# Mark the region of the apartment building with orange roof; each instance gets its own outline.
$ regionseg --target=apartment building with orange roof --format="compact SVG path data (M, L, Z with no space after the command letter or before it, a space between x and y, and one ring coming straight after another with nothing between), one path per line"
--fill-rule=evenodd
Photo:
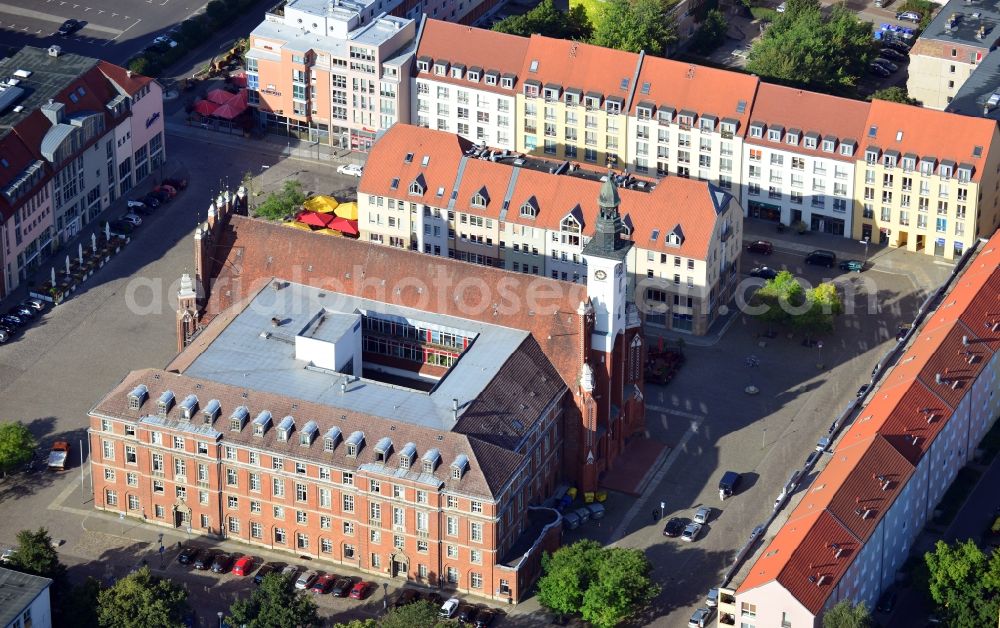
M644 55L629 113L627 160L629 170L639 175L662 177L673 175L710 181L742 200L744 196L740 186L743 157L743 143L760 83L758 77L651 56Z
M455 133L468 140L503 149L514 150L516 143L516 90L520 88L518 77L529 42L527 38L450 23L425 17L418 32L411 106L413 122L421 126Z
M589 272L584 248L594 236L599 212L597 198L610 173L532 157L500 157L450 133L397 124L377 142L359 186L359 228L363 240L565 281L585 282ZM718 315L718 307L730 300L736 282L742 230L742 210L733 195L707 182L672 177L658 182L610 174L619 198L623 235L635 244L629 253L630 293L649 323L703 335Z
M517 150L535 155L577 161L603 167L625 168L628 162L628 113L644 55L614 50L568 40L532 35L519 74L521 86L517 94L517 118L521 125L516 142Z
M970 117L878 100L871 103L860 146L855 185L859 198L851 237L950 259L959 256L981 237L991 235L1000 224L1000 131L995 120Z
M846 236L851 235L855 202L855 171L859 153L859 143L869 111L869 103L841 98L793 88L762 83L757 91L743 148L744 171L741 177L748 216L787 225L804 224L808 230Z
M1000 321L997 308L1000 292L1000 231L979 250L911 338L901 356L836 445L777 532L720 592L719 626L821 626L823 613L842 599L864 602L871 608L883 590L893 582L918 534L962 466L972 459L978 443L1000 415L1000 400L996 395L1000 365Z

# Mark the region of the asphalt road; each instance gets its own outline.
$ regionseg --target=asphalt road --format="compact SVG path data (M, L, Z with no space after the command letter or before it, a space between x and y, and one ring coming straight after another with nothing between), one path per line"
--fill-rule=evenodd
M47 47L56 43L67 51L104 59L116 63L121 63L151 43L153 39L203 9L208 0L0 0L0 44L15 49L28 45ZM63 22L71 18L84 21L85 27L68 37L57 36L56 31ZM261 2L256 10L248 11L256 16L256 21L262 20L265 3Z

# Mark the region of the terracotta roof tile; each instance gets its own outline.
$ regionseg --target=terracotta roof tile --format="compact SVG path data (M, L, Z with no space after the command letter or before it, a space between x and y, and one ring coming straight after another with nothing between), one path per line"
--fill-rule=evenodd
M470 67L478 67L482 69L478 82L469 81L464 73L461 79L449 76L438 76L432 72L418 72L417 77L425 77L431 80L490 92L511 94L519 88L518 78L528 46L528 38L432 19L426 19L415 58L429 57L433 60L444 60L465 65L466 72ZM486 84L484 73L490 70L516 76L512 88L502 88L499 78L494 86Z
M903 154L914 153L921 157L935 157L938 164L943 160L951 160L957 164L968 163L974 167L972 179L979 182L991 144L997 136L997 125L995 120L966 116L880 100L876 100L871 103L863 137L859 138L861 151L871 144L883 150L895 150ZM979 157L974 151L979 147ZM874 127L875 135L870 134Z
M97 67L102 74L129 95L135 95L140 89L153 81L153 79L140 74L133 73L122 67L102 60L98 62Z
M721 119L730 118L738 121L738 135L745 135L760 80L755 76L686 63L647 55L643 60L630 113L635 116L637 103L647 101L659 106L668 105L678 110L689 109L699 114L713 114Z
M202 424L203 416L200 412L214 398L221 403L221 412L213 424L223 443L243 444L284 453L290 458L309 460L349 469L376 464L374 446L383 436L392 438L393 450L385 465L386 473L400 474L398 453L407 442L416 443L418 459L430 449L439 449L441 460L434 474L435 481L447 490L490 497L502 489L524 457L516 453L456 432L445 432L400 422L392 422L372 416L274 394L234 387L210 381L153 369L132 372L97 404L90 414L136 420L156 412L156 402L164 391L170 390L178 403L191 393L199 397L199 415L189 423ZM287 415L294 416L296 429L314 420L319 428L317 437L308 448L300 445L297 431L287 442L278 441L275 426ZM332 427L340 427L344 439L357 430L365 434L365 445L356 458L347 457L343 439L332 453L324 452L323 437ZM272 426L262 438L253 436L251 422L264 409L272 414ZM228 419L238 406L248 407L250 419L240 433L229 430ZM129 409L127 394L140 384L147 385L149 397L141 409ZM469 457L470 467L460 480L453 479L448 467L460 453ZM166 417L177 424L184 423L179 406L177 402ZM430 480L422 471L421 465L413 465L406 478Z
M850 156L840 155L839 144L833 153L822 152L822 141L817 142L815 149L806 148L804 141L806 134L812 132L818 134L820 138L832 135L840 141L853 140L860 148L865 132L870 106L867 102L847 99L809 91L764 83L760 83L749 122L760 122L766 125L779 124L786 130L795 128L800 131L797 144L793 145L784 140L777 142L769 140L766 135L760 138L748 138L748 143L770 146L797 153L822 156L854 163L859 154L856 150Z
M564 88L577 88L584 92L593 91L606 96L619 97L627 101L633 87L633 81L638 68L639 55L568 40L556 39L532 34L524 59L524 63L519 73L521 81L536 80L543 84L554 83ZM536 62L538 67L532 72L532 67Z

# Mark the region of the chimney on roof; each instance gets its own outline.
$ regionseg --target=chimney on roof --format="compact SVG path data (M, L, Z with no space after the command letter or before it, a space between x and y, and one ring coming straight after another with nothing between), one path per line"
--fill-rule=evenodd
M47 52L50 57L59 57L61 54L61 47L57 45L53 45L48 48Z
M938 384L942 384L945 382L941 373L936 373L935 378L935 382Z
M128 78L132 78L132 74L133 74L131 69L126 69L126 73Z
M962 338L962 342L963 346L969 346L970 342L969 338L967 335L963 335Z

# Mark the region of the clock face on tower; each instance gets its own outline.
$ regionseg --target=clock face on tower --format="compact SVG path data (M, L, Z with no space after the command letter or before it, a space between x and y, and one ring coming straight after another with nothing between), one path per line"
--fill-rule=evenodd
M606 279L607 275L605 271L603 270L597 270L594 275L595 279L601 281L605 279Z

